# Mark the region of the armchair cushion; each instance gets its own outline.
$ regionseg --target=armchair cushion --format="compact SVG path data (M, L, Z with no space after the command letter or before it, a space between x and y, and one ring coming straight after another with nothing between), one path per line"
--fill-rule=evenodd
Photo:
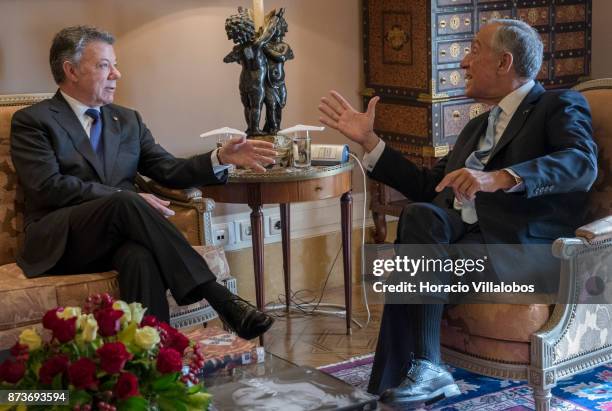
M541 329L550 317L551 307L545 304L517 305L507 304L464 304L450 307L445 310L442 326L441 342L443 346L482 358L508 363L529 364L530 354L530 336Z
M85 297L91 294L107 292L118 298L119 293L118 288L117 272L113 271L100 273L71 275L58 275L33 278L27 278L22 271L15 263L0 265L0 300L5 305L0 312L0 349L7 348L15 342L14 337L22 328L39 324L46 311L57 306L75 305L82 306ZM193 248L203 256L211 270L217 277L219 281L229 279L229 267L223 249L215 246L197 246ZM170 295L169 302L171 309L170 316L175 311L181 310ZM10 345L3 345L2 341L10 341ZM5 337L5 333L11 337Z

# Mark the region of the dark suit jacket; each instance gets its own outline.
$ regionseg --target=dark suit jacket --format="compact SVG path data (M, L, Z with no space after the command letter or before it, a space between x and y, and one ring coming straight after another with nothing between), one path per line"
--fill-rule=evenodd
M537 83L518 108L492 153L484 171L498 170L510 167L524 180L525 191L516 193L506 193L501 190L493 193L477 193L475 203L482 235L487 244L513 244L550 243L558 237L572 236L575 229L583 223L587 202L587 192L595 180L597 172L597 147L593 140L590 110L586 101L580 93L566 90L546 91ZM469 122L460 134L453 150L430 170L419 168L396 151L386 148L370 176L395 188L414 201L431 202L441 207L452 208L454 196L451 188L439 193L435 193L435 188L445 175L455 170L465 167L466 158L475 150L486 129L488 113L484 113Z
M16 112L13 116L11 130L11 154L25 197L25 244L17 262L29 277L41 275L55 265L64 252L68 231L71 208L85 202L113 194L119 190L135 190L134 181L137 172L170 187L176 188L223 183L227 178L225 174L219 178L214 175L211 164L210 153L183 159L176 158L158 145L136 111L112 104L101 107L103 123L104 165L99 161L92 148L84 129L69 105L58 91L54 97Z

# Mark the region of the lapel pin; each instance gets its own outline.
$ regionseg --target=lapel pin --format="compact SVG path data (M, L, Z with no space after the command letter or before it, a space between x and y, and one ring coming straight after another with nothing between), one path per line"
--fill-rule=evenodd
M114 121L118 121L118 117L116 116L114 116L112 117Z

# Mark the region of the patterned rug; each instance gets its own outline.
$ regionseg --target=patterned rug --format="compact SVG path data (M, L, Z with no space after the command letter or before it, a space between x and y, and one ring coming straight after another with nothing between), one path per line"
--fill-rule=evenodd
M536 410L531 390L524 381L501 380L478 375L462 369L449 367L462 393L462 395L433 404L421 410L434 411L518 411ZM552 409L559 411L612 411L612 364L608 364L559 382L553 390ZM373 354L356 358L343 362L322 367L321 370L361 389L366 390L373 359Z

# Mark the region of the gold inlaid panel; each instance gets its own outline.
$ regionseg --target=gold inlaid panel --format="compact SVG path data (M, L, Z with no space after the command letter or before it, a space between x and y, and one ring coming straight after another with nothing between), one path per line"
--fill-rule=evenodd
M586 22L586 6L583 4L578 4L576 5L555 6L555 21L557 24L561 23L582 22Z
M427 23L427 0L379 0L368 2L368 60L368 79L369 85L381 85L385 86L427 90L430 79L427 65L430 46L428 42Z
M442 42L438 44L438 53L437 60L439 64L456 63L460 62L470 51L471 41L455 41L451 42Z
M536 79L541 81L550 79L549 78L550 72L550 60L544 60L542 64L542 66L539 73L538 74Z
M508 9L503 10L484 10L478 11L478 28L479 28L487 24L490 20L495 19L508 19L512 17L512 10Z
M540 33L540 36L544 47L543 52L546 53L550 51L550 34L548 33Z
M565 58L555 59L554 66L555 73L555 77L572 76L585 74L585 60L583 56L578 58Z
M455 69L441 70L438 71L438 91L443 91L461 88L464 88L465 84L464 74L464 70L457 68L453 68Z
M410 135L428 138L428 131L429 127L428 120L428 107L394 104L378 102L375 123L375 129L384 132L397 134Z
M436 28L438 35L445 35L467 33L473 33L473 17L471 12L456 12L458 13L446 14L440 14L436 16Z
M564 33L557 33L555 37L555 51L560 51L581 49L585 49L586 45L586 39L585 32L568 32Z
M488 110L488 108L485 104L473 102L467 103L448 105L444 106L442 110L444 128L443 133L444 139L451 137L457 136L470 120Z
M517 17L522 20L533 26L550 25L549 7L534 7L532 8L517 8Z

